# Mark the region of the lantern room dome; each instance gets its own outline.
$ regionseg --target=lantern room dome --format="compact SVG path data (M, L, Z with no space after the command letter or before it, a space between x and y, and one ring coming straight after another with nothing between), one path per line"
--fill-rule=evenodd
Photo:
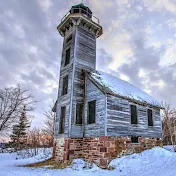
M92 11L86 6L82 3L72 6L71 11L70 9L70 14L76 14L77 13L82 14L89 18L92 18Z

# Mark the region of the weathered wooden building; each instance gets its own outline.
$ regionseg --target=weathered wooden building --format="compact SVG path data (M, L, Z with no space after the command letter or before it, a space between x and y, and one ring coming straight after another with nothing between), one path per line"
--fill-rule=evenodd
M66 14L57 28L61 36L64 37L62 55L61 59L59 87L57 100L53 110L56 114L55 131L55 140L53 157L59 160L67 160L80 157L93 161L100 165L106 165L111 159L120 155L135 152L139 152L148 148L161 144L162 130L160 114L160 105L152 97L133 85L127 82L103 72L96 71L96 39L102 35L103 31L98 19L94 17L90 9L81 3L72 7L68 14Z

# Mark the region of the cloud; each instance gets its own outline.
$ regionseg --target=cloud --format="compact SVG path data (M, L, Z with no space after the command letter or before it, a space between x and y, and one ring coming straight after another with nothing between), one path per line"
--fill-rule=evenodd
M51 0L38 0L39 4L41 7L43 11L48 11L49 9L52 5L52 4Z
M98 65L97 63L97 69L98 69L102 70L107 69L107 65L112 62L112 56L108 54L106 50L102 48L100 49L98 49L97 52L97 61Z
M160 10L158 11L166 10L172 13L175 13L176 11L176 2L175 2L171 0L154 0L156 1L150 0L145 0L143 1L145 5L148 9L149 11Z
M175 89L176 76L174 71L175 67L174 63L176 50L175 45L175 17L174 12L176 7L174 1L168 0L163 1L159 0L154 1L152 0L115 0L97 0L85 1L85 5L89 6L95 16L100 19L100 23L103 27L104 33L101 37L97 39L97 69L104 71L126 80L147 91L159 100L165 100L174 103L174 98L176 98ZM56 99L60 68L60 64L63 38L59 34L56 28L63 16L70 10L71 6L81 2L78 0L67 1L55 0L35 0L25 1L21 0L15 1L0 0L0 87L13 86L19 83L25 88L29 88L37 100L40 100L34 113L37 117L32 123L36 125L43 120L42 108L47 110L53 99Z

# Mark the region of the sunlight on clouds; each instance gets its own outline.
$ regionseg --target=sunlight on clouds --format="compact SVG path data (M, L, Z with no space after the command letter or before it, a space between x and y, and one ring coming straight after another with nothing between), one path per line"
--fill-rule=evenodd
M176 28L176 21L173 17L171 20L170 18L167 22L168 26L171 28Z
M114 1L112 0L107 0L109 1L105 0L88 0L88 1L91 6L93 12L96 13L100 13L98 14L103 13L105 13L106 9L112 7L114 5Z
M41 7L43 11L49 11L47 10L51 7L52 3L51 0L38 0L39 4Z
M126 6L125 7L129 5L131 0L116 0L116 3L119 4L117 5L121 7L124 6L122 7Z
M171 0L143 0L143 1L145 5L146 6L147 6L149 11L159 10L163 10L164 9L170 12L175 13L176 11L176 3Z
M163 43L160 41L156 41L152 43L151 46L157 49L161 47Z
M149 94L151 94L153 92L149 89L144 89L145 92Z
M172 45L168 46L168 47L165 53L160 62L161 67L162 66L165 66L170 65L176 63L176 44L175 43Z
M120 74L120 79L127 81L129 81L130 80L128 76L123 74Z
M139 77L141 78L146 76L146 75L145 71L141 68L138 74Z
M107 33L105 34L106 43L106 47L108 52L112 54L113 59L112 63L109 64L109 66L112 70L116 70L119 66L125 63L129 63L132 62L132 59L128 59L133 56L133 52L131 46L129 42L130 37L129 33L124 31L124 32L116 34L117 35L111 35L107 36L106 35L108 35Z
M38 50L39 49L35 46L31 46L30 45L29 50L32 54L37 54Z
M165 82L163 80L159 80L157 84L160 88L166 87L164 86L166 85Z
M53 91L53 89L58 88L58 84L53 80L46 80L45 85L45 87L40 90L47 94L51 94Z
M141 12L143 9L143 7L139 5L136 6L137 11Z

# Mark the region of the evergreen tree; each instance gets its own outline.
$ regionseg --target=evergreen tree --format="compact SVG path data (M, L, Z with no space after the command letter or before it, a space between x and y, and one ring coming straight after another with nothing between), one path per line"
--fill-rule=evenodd
M11 144L13 148L14 146L15 150L22 149L24 148L26 143L27 143L27 130L30 126L26 115L26 107L24 106L23 110L19 119L19 123L13 126L13 130L11 136L10 134L11 140Z

